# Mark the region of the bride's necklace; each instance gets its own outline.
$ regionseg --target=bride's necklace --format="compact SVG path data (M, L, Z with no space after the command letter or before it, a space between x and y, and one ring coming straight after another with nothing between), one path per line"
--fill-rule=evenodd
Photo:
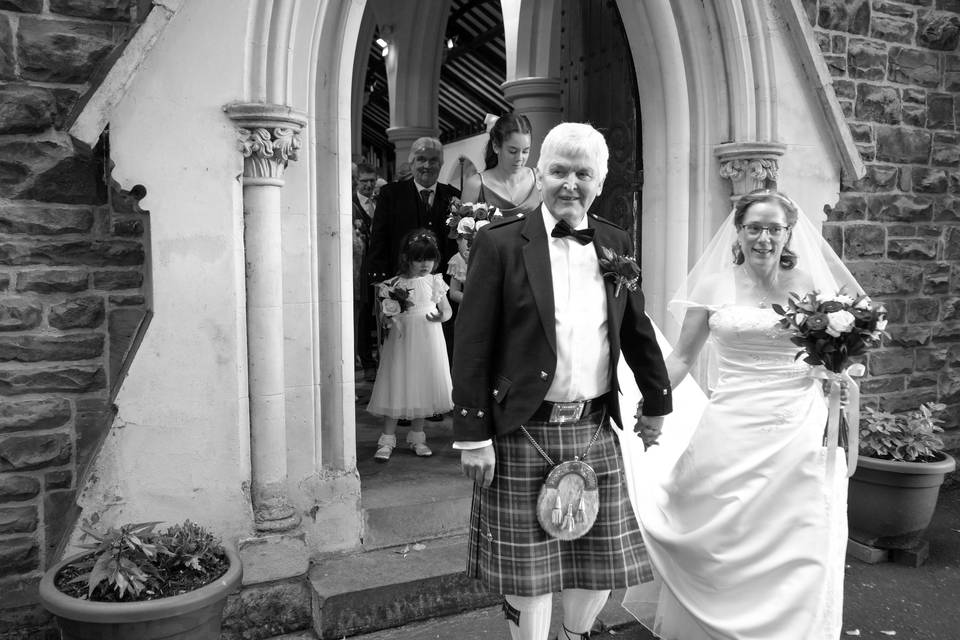
M758 299L758 307L765 308L770 305L769 299L778 294L777 279L769 286L765 286L756 280L744 269L744 275L754 292L754 296Z

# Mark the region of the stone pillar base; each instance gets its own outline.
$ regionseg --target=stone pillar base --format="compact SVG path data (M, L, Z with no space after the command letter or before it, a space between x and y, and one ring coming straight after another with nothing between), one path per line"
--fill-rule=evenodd
M285 579L305 574L309 568L309 555L304 532L257 536L240 540L238 546L244 569L243 586Z

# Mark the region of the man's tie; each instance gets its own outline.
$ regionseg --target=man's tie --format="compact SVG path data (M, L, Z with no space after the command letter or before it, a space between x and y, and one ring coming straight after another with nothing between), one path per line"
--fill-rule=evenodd
M590 228L579 230L575 230L564 220L560 220L555 226L551 233L551 237L559 238L570 237L582 245L592 242L594 235L594 229Z
M430 210L430 197L431 193L429 189L423 189L420 193L421 199L424 205L425 209Z

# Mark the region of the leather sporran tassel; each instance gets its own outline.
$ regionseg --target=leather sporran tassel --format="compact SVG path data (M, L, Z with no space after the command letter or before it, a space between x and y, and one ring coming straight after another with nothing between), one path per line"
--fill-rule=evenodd
M556 526L561 526L563 517L562 510L562 505L561 500L559 494L556 497L555 505L552 511L552 515L551 519L553 524Z

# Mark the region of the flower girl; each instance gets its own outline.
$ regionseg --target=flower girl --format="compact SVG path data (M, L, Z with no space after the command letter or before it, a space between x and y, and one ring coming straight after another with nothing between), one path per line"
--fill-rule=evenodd
M449 319L452 313L447 297L448 287L440 275L434 272L441 258L435 236L424 228L407 233L401 245L397 276L378 285L378 314L388 334L383 346L379 367L367 409L370 413L384 417L383 432L379 439L375 459L380 462L387 462L397 444L396 433L398 419L411 419L411 431L407 434L406 443L419 456L431 456L433 451L427 446L424 430L424 418L449 411L454 407L451 398L452 386L446 349L441 323Z

